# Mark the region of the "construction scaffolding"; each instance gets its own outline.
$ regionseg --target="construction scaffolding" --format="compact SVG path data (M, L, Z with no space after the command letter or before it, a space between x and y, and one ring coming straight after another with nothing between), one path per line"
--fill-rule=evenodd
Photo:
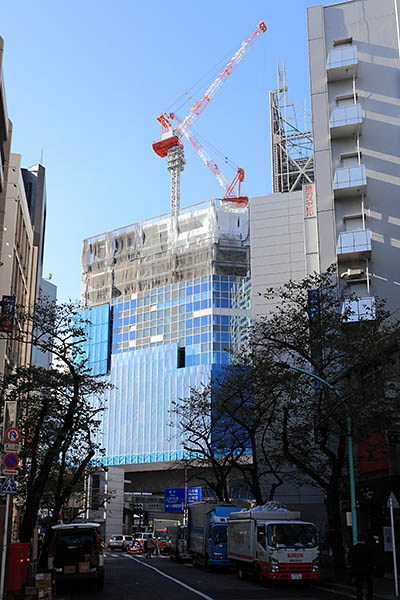
M214 274L249 277L249 219L248 208L231 208L230 203L217 200L212 200L180 210L178 214L173 215L169 214L137 223L84 240L82 251L82 277L81 298L83 307L88 307L113 301L113 299L154 289L169 284Z
M270 92L271 145L273 184L273 193L281 193L301 190L303 185L314 182L313 147L313 141L311 127L311 116L307 111L294 104L288 97L285 66L283 62L283 67L277 66L278 88Z

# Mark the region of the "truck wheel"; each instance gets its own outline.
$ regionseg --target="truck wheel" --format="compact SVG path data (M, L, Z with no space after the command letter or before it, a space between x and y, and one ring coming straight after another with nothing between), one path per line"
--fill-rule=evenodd
M241 567L239 567L238 572L238 576L240 580L244 580L246 575L244 569Z

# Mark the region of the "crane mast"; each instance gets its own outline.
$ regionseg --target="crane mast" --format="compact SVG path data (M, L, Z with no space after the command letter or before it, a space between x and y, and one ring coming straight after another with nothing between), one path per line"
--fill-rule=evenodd
M184 168L185 163L183 145L180 139L184 135L195 149L206 165L213 173L225 191L224 199L229 199L247 202L247 198L240 196L240 184L244 179L244 169L238 169L234 179L230 185L216 164L207 153L193 133L192 128L193 124L204 109L245 55L260 34L266 31L265 22L260 22L257 29L243 42L240 47L199 100L192 107L189 113L182 121L173 113L162 113L157 119L161 125L161 139L153 144L153 150L161 157L167 157L168 163L168 169L171 174L170 199L170 206L171 214L176 221L180 206L180 175ZM237 197L233 198L235 185L239 185ZM175 123L176 127L174 129L171 122Z

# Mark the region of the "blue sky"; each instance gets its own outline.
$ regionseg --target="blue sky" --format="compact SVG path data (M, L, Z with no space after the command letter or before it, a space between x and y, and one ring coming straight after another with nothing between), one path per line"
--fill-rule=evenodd
M263 19L269 30L260 36L241 63L199 118L194 131L245 170L246 178L242 192L249 196L259 196L271 192L268 92L276 87L276 62L285 59L290 97L301 106L309 95L307 47L306 7L316 3L311 0L251 0L246 5L236 0L204 0L198 3L187 0L114 0L41 0L36 3L25 0L6 0L2 3L0 34L5 40L4 71L8 111L14 126L12 151L21 154L23 167L37 163L43 149L43 163L46 168L48 205L44 274L53 273L53 281L58 287L59 300L78 299L80 289L80 257L82 240L87 237L167 212L169 208L169 174L164 160L156 156L151 143L159 138L160 130L156 117L218 64L226 62ZM222 188L189 145L185 144L186 165L181 184L181 205L185 206L221 195ZM228 179L233 179L234 174L217 155L212 155ZM178 113L182 119L188 111L188 105Z

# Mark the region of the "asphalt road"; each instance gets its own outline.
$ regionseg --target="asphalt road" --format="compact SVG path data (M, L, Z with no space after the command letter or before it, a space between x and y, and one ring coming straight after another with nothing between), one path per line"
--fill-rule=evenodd
M56 598L60 600L118 600L259 600L263 599L290 600L296 599L315 600L336 600L356 597L345 590L333 592L326 589L323 585L300 586L293 583L271 587L264 587L252 580L240 581L235 573L227 571L215 571L211 572L185 564L179 564L166 557L158 556L147 559L142 556L133 556L119 552L110 552L105 557L105 585L102 593L83 586L58 589Z

